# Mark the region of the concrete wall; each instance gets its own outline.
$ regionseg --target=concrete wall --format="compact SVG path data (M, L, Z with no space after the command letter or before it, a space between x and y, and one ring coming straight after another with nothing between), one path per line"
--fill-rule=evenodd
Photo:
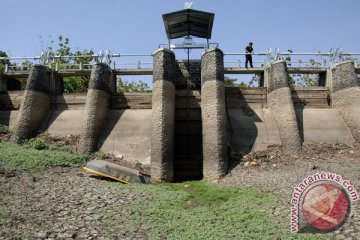
M135 163L138 162L144 165L150 165L151 139L151 129L152 125L151 121L152 109L130 109L122 110L110 110L104 124L98 144L98 149L104 152L120 157L120 154L124 160Z
M153 181L166 182L172 182L174 175L174 133L175 111L175 86L174 84L176 76L176 66L174 53L166 49L160 49L154 53L153 76L152 108L152 124L151 147L151 173Z
M333 109L326 102L328 93L326 88L308 89L297 89L290 91L286 66L283 61L276 61L264 72L266 88L242 89L224 89L224 81L223 55L220 49L210 49L203 54L201 64L201 91L191 90L191 95L196 96L187 103L185 96L175 101L175 81L184 81L187 75L184 63L175 62L174 53L168 50L161 49L154 53L154 80L152 96L148 94L113 94L114 84L110 68L102 63L94 66L87 95L81 94L63 94L51 97L50 92L56 93L61 90L60 85L51 85L49 69L36 64L31 71L25 93L11 92L0 94L0 99L4 99L0 105L0 124L14 126L14 139L28 138L40 128L53 136L80 135L80 152L87 153L99 149L105 152L123 156L125 160L151 165L152 176L155 181L172 181L174 177L174 139L175 109L179 107L178 115L179 119L186 115L193 120L201 114L203 154L203 177L216 180L227 173L227 137L237 149L244 153L256 150L264 150L271 144L282 144L286 153L295 154L301 152L301 142L340 142L351 144L359 139L360 93L353 64L349 62L339 63L331 68L331 77L327 77L327 84L333 91L332 97ZM184 105L197 110L188 112L182 109ZM231 125L232 133L227 136L227 125ZM310 99L310 104L302 104L303 100ZM19 111L8 111L18 109L21 97L22 103ZM187 89L179 91L187 97ZM199 70L197 61L192 71L196 72L195 67ZM15 119L17 115L19 120L15 126ZM194 129L186 129L177 128L178 131ZM83 116L85 122L78 121Z
M218 179L225 175L228 167L227 154L226 116L225 105L225 95L224 72L223 54L221 50L217 49L208 49L202 56L201 79L202 77L201 98L202 125L203 139L203 177L206 179Z
M351 131L353 136L356 141L360 141L360 88L358 85L358 78L355 71L354 63L351 61L345 61L332 66L331 71L331 78L332 84L331 84L333 93L332 98L333 107L338 110L347 125Z
M31 68L29 77L28 78L25 92L22 101L15 128L12 136L12 140L16 142L29 138L36 134L36 130L40 127L41 123L50 109L50 71L47 67L40 65L33 65Z
M282 144L284 152L288 154L296 154L300 153L301 149L301 140L298 128L297 121L288 80L288 75L285 61L276 61L271 64L269 71L267 84L268 90L268 106L271 111L276 125L279 131L280 137Z
M100 135L103 124L107 116L109 110L111 94L113 90L113 80L111 70L108 65L100 63L94 65L91 74L84 113L80 137L79 146L79 153L89 153L95 151Z
M252 151L261 151L266 150L269 145L281 145L281 141L278 129L273 119L270 109L259 107L261 108L257 108L247 109L246 108L240 109L229 109L229 117L231 128L228 134L228 138L232 148L237 150L235 152L241 152L245 155Z

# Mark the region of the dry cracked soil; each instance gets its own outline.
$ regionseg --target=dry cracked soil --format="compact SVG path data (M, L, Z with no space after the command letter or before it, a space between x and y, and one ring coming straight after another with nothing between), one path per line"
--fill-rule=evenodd
M141 195L134 193L116 183L90 176L80 168L65 168L58 167L39 171L10 172L0 173L0 239L147 239L146 231L140 228L136 231L131 232L121 227L133 213L123 208ZM302 179L317 172L332 172L342 175L345 179L349 179L359 192L360 184L360 151L358 145L353 147L342 145L316 144L309 144L304 147L304 154L300 156L285 156L277 146L266 151L252 153L243 157L240 162L233 161L228 175L215 184L222 186L234 188L248 186L274 194L277 198L277 206L272 210L275 217L283 211L290 212L290 200L293 189ZM359 201L353 203L351 214L346 223L339 229L324 236L327 239L360 239L360 210ZM122 222L115 222L120 228L114 229L111 223L113 215L122 215Z

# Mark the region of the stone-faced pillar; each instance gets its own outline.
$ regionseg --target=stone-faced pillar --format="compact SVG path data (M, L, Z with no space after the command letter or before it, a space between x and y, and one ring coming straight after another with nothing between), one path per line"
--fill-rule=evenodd
M358 84L358 78L355 71L354 63L351 61L345 61L335 65L331 67L331 75L332 97L332 103L333 107L337 109L343 118L345 122L351 131L353 136L356 141L360 141L360 88Z
M51 73L49 69L45 66L41 65L33 65L30 70L29 76L27 80L27 83L19 113L12 137L12 141L17 142L31 137L40 126L41 123L50 109L50 77Z
M96 150L98 140L100 136L101 130L108 113L110 105L111 93L113 89L113 81L112 74L111 70L109 66L103 63L98 63L93 66L90 78L85 107L84 113L84 117L80 136L79 147L79 152L85 154L92 152Z
M227 158L227 146L226 123L225 94L224 73L223 52L218 49L209 49L202 55L201 64L201 79L202 83L201 90L201 102L202 122L203 144L203 177L206 179L218 179L224 176L227 172L228 165Z
M276 61L271 64L268 80L267 86L268 90L268 106L271 111L277 127L278 128L284 152L288 154L297 154L301 152L301 140L298 128L296 116L294 106L291 95L291 91L289 85L287 69L285 61Z
M176 69L175 55L172 51L165 49L160 49L154 53L153 64L153 79L152 102L152 127L151 150L151 177L152 181L161 182L169 182L173 181L174 171L174 134L175 112L175 91Z

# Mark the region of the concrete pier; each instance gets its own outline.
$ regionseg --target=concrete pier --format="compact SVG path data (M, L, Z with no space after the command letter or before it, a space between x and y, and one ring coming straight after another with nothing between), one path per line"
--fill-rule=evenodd
M110 104L111 94L114 90L115 83L114 83L110 67L107 64L99 63L94 65L92 70L87 94L84 114L81 132L80 137L79 148L79 152L85 154L95 151L97 146L103 124L107 116L109 110Z
M175 112L175 93L176 65L175 56L172 51L165 49L159 49L154 54L153 63L154 67L153 76L152 107L152 122L151 145L151 175L152 181L161 182L169 182L173 181L174 173L174 134Z
M14 130L12 137L12 141L17 142L27 139L31 137L36 134L36 130L39 128L41 123L48 112L50 108L50 77L51 73L49 69L42 65L33 65L31 68L22 102L20 110Z
M296 116L290 90L286 65L285 61L276 61L271 64L269 71L267 82L268 94L268 106L271 111L276 125L278 129L284 152L288 154L296 154L300 153L302 147L301 144L301 140L298 128Z
M345 61L334 65L330 68L331 74L331 86L333 94L332 97L332 102L333 108L337 109L352 133L353 136L356 141L360 141L360 88L358 84L358 78L355 69L354 63L351 61Z
M16 142L20 142L25 139L29 138L36 134L36 131L39 127L42 121L48 112L50 108L50 70L46 67L42 65L32 65L29 76L27 80L26 87L22 101L20 109L12 137L12 141Z
M227 172L228 165L227 156L227 146L226 123L225 98L224 70L223 53L220 49L209 49L202 55L201 76L202 85L201 90L202 97L201 98L202 123L203 141L203 177L206 179L218 179L224 176Z

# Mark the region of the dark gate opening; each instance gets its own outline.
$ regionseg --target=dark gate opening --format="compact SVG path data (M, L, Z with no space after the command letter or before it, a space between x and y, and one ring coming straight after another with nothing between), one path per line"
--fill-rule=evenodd
M202 154L202 127L200 101L200 92L196 90L187 90L178 90L176 97L175 124L175 138L174 161L174 180L176 181L197 180L202 179L202 173L203 167L202 163L203 159Z

